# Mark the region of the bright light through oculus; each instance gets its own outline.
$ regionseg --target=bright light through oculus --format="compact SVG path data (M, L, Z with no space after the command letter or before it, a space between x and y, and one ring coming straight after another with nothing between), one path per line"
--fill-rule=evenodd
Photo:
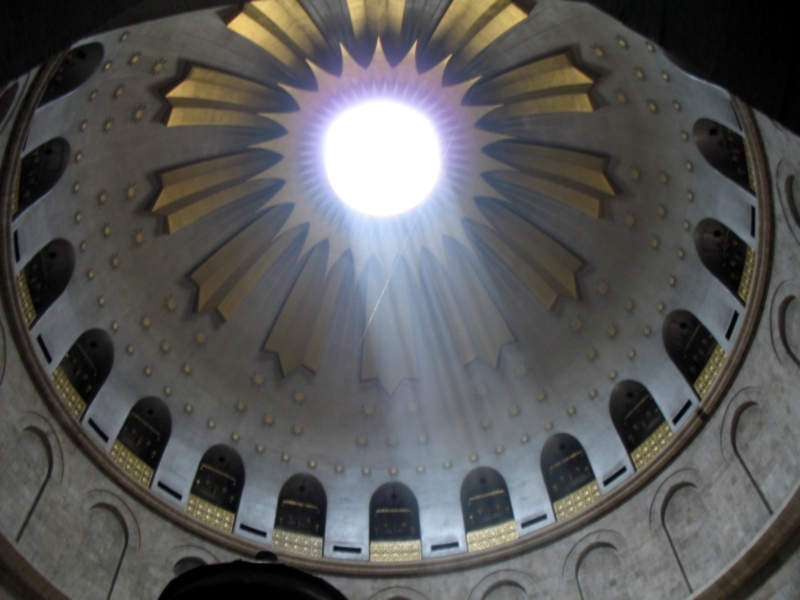
M376 216L388 216L403 213L422 203L431 193L439 177L441 158L438 136L430 121L421 113L407 106L392 101L371 101L351 108L337 117L326 134L324 145L324 158L327 177L334 191L342 201L357 211Z

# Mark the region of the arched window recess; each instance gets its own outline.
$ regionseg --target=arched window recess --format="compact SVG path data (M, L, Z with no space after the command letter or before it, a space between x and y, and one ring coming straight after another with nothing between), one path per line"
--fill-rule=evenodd
M696 122L693 129L693 136L695 144L708 163L719 172L744 188L755 193L755 187L754 174L751 161L744 138L737 133L717 122L710 119L703 118Z
M238 453L224 444L211 447L203 456L197 470L185 510L189 514L212 526L232 533L241 497L245 479L244 465Z
M12 217L22 212L33 204L53 188L60 179L68 163L70 148L66 140L62 138L55 138L39 146L24 156L20 162L18 175L12 195Z
M137 481L146 487L150 486L154 473L158 466L169 439L171 431L171 418L168 407L159 398L149 397L137 402L129 413L110 451L110 457Z
M696 226L694 238L696 249L705 267L733 293L746 303L751 289L755 263L755 251L733 232L719 221L712 219L705 219Z
M685 378L694 388L700 399L704 399L720 371L726 359L726 353L706 327L690 311L678 310L669 314L665 320L662 331L665 347L670 358Z
M461 505L467 539L467 547L469 552L485 549L516 539L518 534L507 486L503 477L496 470L486 467L479 467L470 472L465 478L461 487Z
M369 518L370 536L370 562L398 562L422 559L421 537L418 504L414 495L408 487L400 483L387 483L376 490L371 498Z
M71 278L74 268L74 250L69 242L62 239L58 239L51 242L35 255L17 276L17 283L21 305L26 322L29 328L34 324L65 290Z
M104 54L103 46L96 42L76 47L69 51L48 83L42 98L40 105L44 105L73 91L87 81L97 69L102 61Z
M69 410L79 421L106 381L113 365L114 355L113 343L105 330L93 329L82 334L69 350L53 373L52 379L57 391Z
M561 521L587 508L600 499L601 495L600 489L587 456L580 442L569 434L557 434L550 437L544 445L541 456L541 469L557 521Z
M653 459L672 439L673 433L649 391L640 383L633 381L622 381L612 391L609 407L613 423L637 470L641 469Z
M274 548L308 556L321 557L323 552L327 501L323 486L315 477L305 474L297 474L290 478L284 485L279 495L272 544Z

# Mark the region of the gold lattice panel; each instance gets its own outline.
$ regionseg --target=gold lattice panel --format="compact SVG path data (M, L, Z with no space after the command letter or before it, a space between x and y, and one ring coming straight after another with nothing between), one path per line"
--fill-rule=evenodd
M579 512L593 504L599 500L601 496L599 486L596 481L593 481L564 498L554 503L553 507L555 512L556 520L561 521Z
M711 357L698 378L694 383L694 387L700 398L704 399L709 390L719 373L726 359L726 354L724 350L721 346L717 345L714 350Z
M653 459L669 442L673 437L673 433L666 420L640 445L630 454L637 471L641 469Z
M36 318L37 316L30 293L25 272L23 271L17 275L17 283L20 301L21 306L27 326L30 327Z
M739 285L738 294L745 303L747 302L752 284L755 265L755 252L752 248L748 247L746 253L745 262Z
M60 366L56 368L51 377L52 381L55 386L57 391L69 410L76 419L80 420L86 409L87 405L78 392L69 380Z
M411 541L391 542L370 542L370 562L401 562L418 560L422 560L422 548L420 539Z
M518 539L518 534L515 521L511 520L501 524L487 528L470 532L467 533L467 546L468 552L478 551L511 541Z
M190 493L187 503L185 511L189 514L212 526L228 532L232 532L235 519L235 514L218 507Z
M323 538L319 537L300 534L279 529L276 528L273 533L273 539L272 544L274 548L302 555L316 557L321 557L323 552Z
M113 445L110 454L112 459L137 481L146 487L149 487L155 471L126 447L117 439Z

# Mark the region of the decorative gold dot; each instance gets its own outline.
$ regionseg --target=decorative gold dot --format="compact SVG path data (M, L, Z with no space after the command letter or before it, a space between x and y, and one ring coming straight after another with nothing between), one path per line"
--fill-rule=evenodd
M635 181L639 181L641 177L641 173L639 169L635 167L632 167L630 171L630 178Z
M628 358L631 360L635 358L636 354L635 350L633 349L631 349L628 353Z
M102 236L105 238L109 238L111 234L112 230L110 223L105 223L101 231Z
M669 183L669 175L665 170L664 172L663 170L659 172L659 180L661 184L666 185Z
M629 49L629 45L626 39L620 36L616 37L617 42L620 47L621 48L627 50Z
M176 310L177 306L177 300L171 295L170 295L166 298L165 302L165 306L168 311L172 313Z
M677 280L675 276L670 276L669 280L669 285L673 287L676 285Z
M121 263L121 259L118 253L111 256L110 262L112 269L118 269Z
M452 468L452 461L446 461L443 463L443 467L444 469L448 469Z
M592 399L596 398L598 394L598 392L596 388L593 388L589 393L589 398Z
M479 458L477 454L473 454L469 456L469 461L475 463L473 462L477 462L478 458Z
M82 219L82 214L79 210L78 212L76 212L74 217L75 223L80 223Z
M82 161L83 157L83 153L82 151L78 151L75 156L75 161L76 163L80 163Z
M657 103L653 100L648 100L647 103L647 107L649 111L653 114L657 114L659 112L659 108Z
M98 297L98 305L102 307L105 306L106 302L106 299L102 295Z
M487 429L491 427L492 423L491 419L487 418L484 418L480 423L480 424L483 429Z
M396 446L398 442L396 437L391 437L387 439L387 446L392 447Z
M391 476L394 476L398 474L398 470L397 467L393 467L388 470L388 471Z
M688 201L689 200L691 203L694 199L694 193L691 191L687 191L686 196Z
M593 361L596 357L597 359L598 354L597 350L593 348L592 348L587 352L587 356L590 361Z
M489 390L487 385L485 384L480 384L476 389L477 394L481 397L485 397L488 393Z
M666 206L660 203L657 207L657 212L658 216L662 219L666 217L667 211Z
M263 386L265 380L264 376L258 373L257 373L252 376L252 381L253 385L259 387Z
M126 348L126 352L130 355L133 355L134 353L134 348L133 344L128 344Z
M530 441L530 436L527 434L524 434L521 438L519 443L526 444Z
M363 415L366 416L372 416L374 413L374 406L370 405L367 405L363 406Z
M246 411L246 405L243 401L239 400L236 404L235 406L237 411L242 412Z
M134 233L133 240L135 245L139 246L143 244L145 239L145 235L141 229L137 229Z
M626 312L632 312L635 306L634 300L629 298L625 303L624 306Z
M356 442L357 446L362 447L363 447L367 446L368 442L368 440L367 436L361 435L356 438Z
M172 393L172 388L168 385L163 388L164 393L166 396L170 396Z
M112 64L112 60L111 62L110 60L106 62L103 67L103 71L107 71L111 68Z
M151 72L153 76L154 75L157 75L161 73L166 63L165 59L161 58L155 62Z
M549 431L550 430L552 429L554 424L552 423L554 422L550 421L545 424L545 429Z
M495 453L498 455L502 454L504 451L504 446L500 445L498 445L495 449Z
M94 279L95 275L94 271L93 269L89 269L87 272L87 277L90 281Z
M270 426L274 425L275 421L274 417L271 415L266 415L264 418L264 423L269 426Z
M606 59L607 57L606 51L601 47L597 45L594 45L590 47L592 51L595 56L600 59Z
M664 81L668 82L672 79L671 78L668 72L664 71L661 71L661 76Z
M418 439L419 441L419 443L424 444L428 442L428 436L424 434L421 434Z
M259 453L263 453L265 449L264 445L258 444L256 446L256 451Z
M682 130L681 133L681 137L684 142L688 142L690 137L688 132L684 130Z
M108 118L104 123L103 128L103 132L106 133L110 132L113 128L114 120L113 118Z
M194 338L197 345L202 346L206 344L207 338L205 334L201 331L198 330L195 334Z
M312 459L313 460L309 460L308 463L307 463L310 468L314 469L317 467L317 463L316 461Z
M688 171L692 171L694 167L693 163L692 162L687 160L685 163L685 166Z
M80 243L79 248L81 252L85 252L87 249L87 242L84 240L83 239Z
M682 110L682 106L679 101L673 101L673 108L678 112L680 112Z
M148 377L152 375L152 367L148 366L146 366L143 371L146 377L147 376Z
M598 292L601 296L605 296L609 290L609 285L605 282L601 282L598 286Z
M136 51L130 58L129 61L129 65L131 66L135 66L140 61L141 57L141 52Z
M655 52L655 47L651 42L647 42L645 45L647 50L651 52Z
M231 436L232 441L237 442L240 440L240 436L236 433L232 433Z
M367 467L363 468L362 469L362 474L365 476L369 476L371 473L371 469Z
M344 472L344 467L341 465L336 465L334 468L335 472L340 474Z
M111 325L111 327L114 332L118 332L120 327L118 322L117 321L113 321Z
M618 331L617 327L613 324L608 327L607 332L609 338L613 338L617 335Z
M580 331L582 327L582 321L578 318L577 318L572 321L571 325L572 331L576 332Z
M656 236L652 236L650 244L653 250L658 249L658 248L660 244L660 239Z
M661 312L665 309L665 303L662 301L657 304L657 309L660 313Z
M127 31L126 31L121 35L120 40L119 38L120 43L125 41L127 40L129 36L129 32Z
M609 374L609 379L614 380L615 380L618 374L616 370L612 370Z
M185 403L184 409L186 413L192 413L193 411L193 407L192 405L187 403L186 405Z
M639 81L643 81L646 80L646 75L642 68L638 67L634 67L634 73L636 77Z
M419 475L420 474L424 473L425 469L425 467L421 465L419 466L417 466L416 471Z
M408 409L410 413L415 414L419 411L419 406L416 402L412 402L408 404Z
M193 368L191 364L187 362L184 362L182 366L182 370L185 375L191 375Z
M73 193L78 193L80 190L81 186L79 181L76 181L73 185L72 189Z
M103 188L98 195L98 204L102 206L106 204L108 196L107 195L107 191Z
M80 123L79 127L79 131L82 132L86 131L86 130L88 127L88 120L84 120Z
M304 402L306 398L304 393L299 391L295 391L292 396L292 400L295 402L300 403Z
M140 122L144 116L146 109L146 105L139 105L134 111L132 118L132 122L136 123Z
M98 89L97 91L96 89L92 91L89 96L89 101L92 102L98 97Z
M684 220L686 221L683 221L682 226L685 231L689 231L689 230L691 226L690 222L688 220Z
M111 98L115 100L121 97L125 88L124 84L119 84L115 89Z
M291 433L296 436L302 436L304 432L304 428L302 426L294 424L291 428Z
M522 365L518 365L515 369L515 372L516 376L520 378L526 376L528 372L528 367L524 364L520 364Z
M143 328L147 329L151 326L152 322L149 316L145 315L144 315L141 320L141 324Z
M509 412L510 416L515 417L519 416L521 412L521 410L519 406L514 406L509 409Z
M576 412L576 407L572 406L568 408L567 411L568 416L573 416Z
M627 96L624 91L620 90L616 90L614 93L619 104L620 104L624 105L628 103L628 99Z
M652 331L650 327L651 326L645 326L643 332L645 336L645 337L649 337Z
M625 218L624 223L627 227L632 228L635 224L635 217L633 213L627 213L627 214Z
M290 456L288 453L283 453L281 456L281 460L284 462L289 462L291 457Z
M537 399L540 401L544 401L547 397L546 391L544 390L542 390L538 392Z

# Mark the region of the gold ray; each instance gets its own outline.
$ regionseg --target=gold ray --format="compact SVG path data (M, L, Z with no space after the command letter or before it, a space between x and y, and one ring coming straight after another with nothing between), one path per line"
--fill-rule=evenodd
M596 218L603 217L603 199L618 195L606 173L608 158L580 152L515 141L504 140L484 148L484 152L516 170L484 171L487 180L499 193L503 193L502 183L520 190L535 192L559 201Z
M237 307L260 278L298 236L304 233L303 228L298 228L274 239L282 223L277 210L265 213L227 243L190 275L193 282L199 286L197 311L216 309L223 320L229 320Z
M590 96L585 93L566 93L568 94L555 95L527 100L512 104L504 105L489 112L482 121L481 125L490 127L501 121L508 119L556 113L587 113L594 112L596 107Z
M278 179L268 178L263 175L276 160L276 154L261 150L251 150L225 157L208 160L164 172L160 176L162 189L151 209L154 213L166 216L168 233L173 233L198 219L232 204L260 197L270 192L281 183Z
M448 71L458 73L475 57L497 39L528 16L528 12L519 7L510 0L453 0L437 26L421 57L424 68L438 64L450 56Z
M361 376L362 381L377 379L389 395L393 394L402 380L406 378L416 379L418 375L418 367L414 340L409 293L409 286L406 281L403 259L387 283L377 264L373 262L365 272L367 279L365 322Z
M313 21L300 3L295 0L257 0L243 4L243 9L227 23L228 28L254 43L275 57L294 74L300 76L306 65L306 59L324 67L329 61L324 60L331 54L331 49Z
M346 0L349 12L354 35L357 42L360 46L369 39L386 38L394 41L399 39L406 5L405 0Z
M448 256L448 269L446 269L428 252L426 258L434 274L432 278L436 292L458 351L462 364L466 366L478 357L494 369L499 359L500 349L505 343L512 342L514 338L487 291L464 254L466 249L458 245L458 257Z

